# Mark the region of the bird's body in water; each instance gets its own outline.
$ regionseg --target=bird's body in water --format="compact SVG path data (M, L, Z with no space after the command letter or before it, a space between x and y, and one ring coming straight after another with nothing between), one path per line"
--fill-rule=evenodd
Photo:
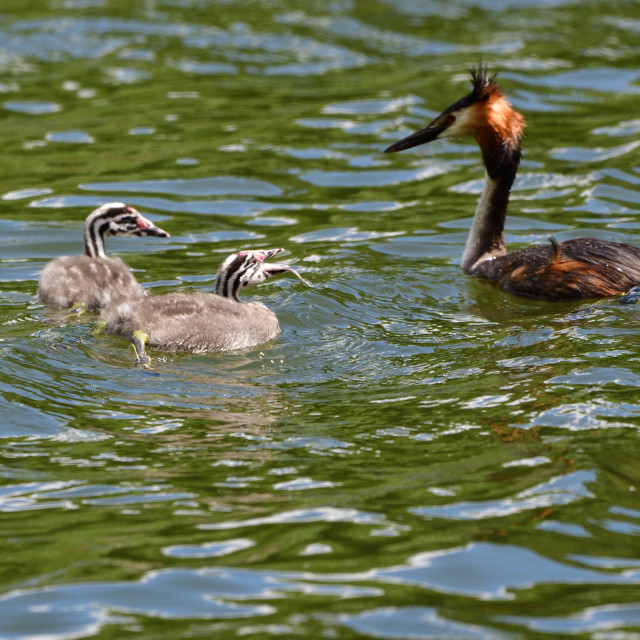
M63 308L79 306L88 311L96 311L121 299L130 299L148 294L136 280L127 265L119 258L107 257L104 250L104 236L148 236L169 237L168 233L156 226L131 207L120 203L107 203L93 211L86 219L83 234L85 254L76 256L61 256L48 263L42 271L39 282L39 299L47 305Z
M149 359L144 350L145 344L161 350L204 353L252 347L276 337L280 332L279 322L275 314L262 303L240 301L237 294L245 288L257 284L278 273L290 272L305 282L294 269L288 265L265 262L269 257L281 253L283 249L244 251L231 255L222 264L216 277L216 293L200 292L177 292L125 301L105 309L101 316L106 332L131 339L139 362L148 363Z
M462 267L468 274L494 281L513 293L550 300L567 300L591 297L609 297L622 294L640 283L640 248L617 242L588 238L580 238L559 242L553 239L547 244L509 253L505 245L504 226L510 191L515 178L522 151L522 136L525 125L522 115L513 109L494 77L489 77L486 68L471 69L473 91L447 108L427 126L387 148L386 152L400 151L444 137L471 137L477 142L481 150L485 166L485 181L462 258Z

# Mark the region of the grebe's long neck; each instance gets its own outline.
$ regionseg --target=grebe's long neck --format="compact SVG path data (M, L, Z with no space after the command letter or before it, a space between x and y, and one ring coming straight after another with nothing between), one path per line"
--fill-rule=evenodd
M85 223L83 234L84 247L85 255L93 258L100 257L104 258L106 255L104 248L104 235L110 226L109 215L98 210L89 216Z
M507 254L504 233L505 221L511 188L515 179L521 153L520 136L515 140L504 141L494 147L494 153L483 147L483 156L486 168L484 186L474 216L462 259L462 268L470 274L483 261Z

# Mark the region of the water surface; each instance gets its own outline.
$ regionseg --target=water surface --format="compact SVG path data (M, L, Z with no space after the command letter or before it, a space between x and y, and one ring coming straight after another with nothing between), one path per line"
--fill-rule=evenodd
M445 141L386 157L384 147L422 125L469 90L467 67L482 60L498 71L504 89L528 121L525 152L511 201L506 237L511 247L586 235L640 244L640 122L637 117L640 10L637 3L414 1L338 0L322 3L193 0L4 2L0 10L0 110L4 150L0 175L0 441L0 639L272 637L427 639L581 638L631 640L640 637L640 516L639 489L640 355L637 307L612 300L554 304L515 297L461 273L459 262L484 173L478 151L470 141ZM91 334L96 317L70 319L37 303L38 272L51 257L80 252L82 221L94 206L119 199L135 207L171 233L171 238L109 239L107 249L128 261L142 285L158 292L190 288L210 290L221 259L240 249L283 246L312 289L292 278L275 279L250 293L278 313L283 335L257 349L214 355L152 353L153 367L137 369L125 340Z

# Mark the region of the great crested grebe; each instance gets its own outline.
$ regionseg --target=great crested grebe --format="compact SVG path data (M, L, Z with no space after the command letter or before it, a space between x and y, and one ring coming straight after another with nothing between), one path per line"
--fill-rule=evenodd
M127 265L119 258L110 258L105 255L104 246L104 236L148 236L169 237L169 234L152 223L133 208L121 203L107 203L94 210L86 219L83 234L85 255L64 256L54 259L45 266L40 276L38 298L45 304L62 308L76 307L80 310L95 311L121 299L137 297L148 294L135 279Z
M231 255L224 260L216 276L215 294L204 292L178 292L123 301L102 311L100 327L108 333L129 338L133 345L138 362L147 364L150 360L145 351L145 344L163 350L202 353L252 347L276 337L280 332L279 322L275 314L262 303L240 301L237 294L247 287L261 283L276 273L290 272L309 285L291 266L285 264L265 263L267 259L284 251L278 248L267 250L242 251Z
M468 274L485 278L500 284L508 291L526 296L550 300L567 300L591 297L609 297L622 294L640 283L640 248L621 243L593 238L580 238L559 242L552 238L548 244L508 253L505 245L504 226L510 191L515 178L521 155L523 130L525 125L522 115L513 109L494 77L489 77L487 68L471 69L473 88L470 93L448 107L427 126L388 147L385 152L401 151L439 138L472 137L480 147L486 169L484 187L478 203L462 258L462 267Z

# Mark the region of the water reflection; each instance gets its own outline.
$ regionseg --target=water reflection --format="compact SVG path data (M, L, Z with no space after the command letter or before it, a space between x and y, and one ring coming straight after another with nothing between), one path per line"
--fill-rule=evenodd
M514 638L574 635L631 637L638 627L638 425L637 308L613 302L554 304L518 298L462 274L458 264L483 177L481 161L474 144L437 144L391 161L382 152L388 142L424 123L468 85L467 65L488 61L530 123L521 173L512 195L506 238L513 247L587 235L639 244L637 147L637 11L634 5L598 4L592 12L562 0L485 2L392 0L376 4L338 0L311 6L186 0L133 4L127 18L113 1L65 0L54 5L9 2L0 22L0 80L5 158L0 176L0 413L0 505L4 577L0 591L0 636L10 638L121 636L360 636L388 638ZM109 199L127 201L173 233L171 242L113 242L144 286L157 293L186 286L209 289L221 256L251 242L288 247L316 285L311 291L280 280L255 295L278 314L284 333L264 348L220 355L157 354L152 371L137 369L125 340L90 334L94 318L71 320L36 303L37 277L45 261L79 249L79 214Z
M46 590L28 589L7 594L0 602L4 629L18 629L25 637L33 637L44 625L51 632L68 637L97 633L106 624L123 624L119 614L132 614L169 619L226 619L273 615L284 595L304 594L308 597L327 597L344 599L371 598L375 600L384 596L386 583L413 585L449 593L459 591L467 596L502 600L510 597L497 582L494 592L487 592L486 580L476 588L469 568L482 551L482 564L472 568L486 575L484 567L491 558L503 567L506 555L512 562L506 582L512 589L531 587L531 570L524 574L518 567L534 565L517 549L478 544L462 549L412 558L409 567L380 570L367 575L330 574L324 575L307 572L264 572L223 567L194 569L180 568L151 571L137 581L75 584L53 587ZM385 638L408 637L413 627L421 623L417 637L454 637L502 638L510 634L449 620L434 609L401 607L398 611L394 608L376 608L359 614L341 616L341 623L362 632L372 630L373 621L377 619L376 635ZM536 578L551 581L610 584L618 580L603 573L550 562L538 557L534 563ZM557 631L559 623L551 618L526 618L519 616L495 616L494 619L548 631ZM227 555L252 547L251 541L235 540L217 548L217 554ZM608 607L610 625L617 626L625 609L632 616L623 618L634 624L634 607ZM588 629L597 628L603 608L590 608ZM467 578L463 586L455 577L456 568L464 558ZM572 623L565 621L575 633L586 616L581 615ZM638 577L631 571L626 583L637 584ZM380 580L375 586L358 585L363 580L375 583ZM294 631L303 620L299 620L289 630ZM394 623L402 622L401 633ZM25 621L25 611L30 611L29 619ZM240 604L248 599L255 603Z

